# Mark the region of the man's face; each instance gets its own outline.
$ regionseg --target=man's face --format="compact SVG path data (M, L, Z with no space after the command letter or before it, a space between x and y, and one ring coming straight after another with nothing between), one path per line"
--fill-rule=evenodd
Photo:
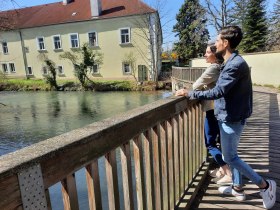
M224 39L221 39L221 35L219 34L216 40L215 45L217 49L216 53L219 53L224 54L226 50L226 48L228 45L228 40Z

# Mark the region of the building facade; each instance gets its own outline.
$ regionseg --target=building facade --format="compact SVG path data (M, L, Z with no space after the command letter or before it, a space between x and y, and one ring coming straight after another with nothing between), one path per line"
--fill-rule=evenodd
M91 72L90 76L94 79L113 79L130 80L136 78L140 81L147 80L154 80L160 72L161 64L160 58L161 53L162 35L158 13L154 10L139 0L120 0L116 1L106 0L63 0L63 2L42 5L20 9L16 11L9 11L1 12L0 15L12 18L11 30L0 31L0 70L9 77L30 78L44 78L49 73L44 61L46 58L52 60L55 64L57 71L58 79L69 79L74 78L74 70L73 65L69 60L60 58L60 55L66 52L77 53L86 42L92 49L102 55L102 62L91 67ZM128 60L129 56L134 58L133 66Z

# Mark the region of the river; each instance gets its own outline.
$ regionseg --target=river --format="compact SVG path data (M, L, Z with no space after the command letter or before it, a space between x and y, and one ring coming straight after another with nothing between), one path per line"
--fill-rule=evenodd
M124 112L157 100L163 98L166 93L160 92L0 92L0 156L46 139L89 124ZM86 184L84 177L84 170L81 170L76 173L76 177L78 185L79 204L81 210L88 209ZM53 209L58 210L62 209L61 186L59 183L50 188L51 201ZM106 200L106 196L104 196L103 204L104 209L107 209ZM106 190L103 186L102 194L106 194ZM102 168L100 168L100 174L104 173Z

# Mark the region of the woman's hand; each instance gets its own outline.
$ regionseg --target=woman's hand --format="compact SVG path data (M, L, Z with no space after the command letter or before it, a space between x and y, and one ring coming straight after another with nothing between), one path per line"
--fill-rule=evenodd
M186 89L179 89L181 90L177 90L175 93L175 96L188 96L188 90Z

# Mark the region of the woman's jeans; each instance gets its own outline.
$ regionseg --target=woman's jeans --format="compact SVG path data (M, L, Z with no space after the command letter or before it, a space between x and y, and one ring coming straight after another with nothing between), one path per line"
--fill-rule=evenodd
M248 178L254 183L259 186L262 182L262 177L257 174L250 166L239 158L237 150L241 135L245 124L245 120L237 122L226 122L218 121L219 125L221 138L221 144L224 161L231 167L233 181L233 185L236 186L241 186L243 185L242 180L242 175L246 176Z
M205 144L211 155L218 164L219 166L223 166L227 164L223 161L223 160L221 151L218 149L216 143L218 142L216 141L218 134L219 136L219 127L218 122L214 114L214 110L208 110L210 111L206 111L205 121L204 122L204 130Z

